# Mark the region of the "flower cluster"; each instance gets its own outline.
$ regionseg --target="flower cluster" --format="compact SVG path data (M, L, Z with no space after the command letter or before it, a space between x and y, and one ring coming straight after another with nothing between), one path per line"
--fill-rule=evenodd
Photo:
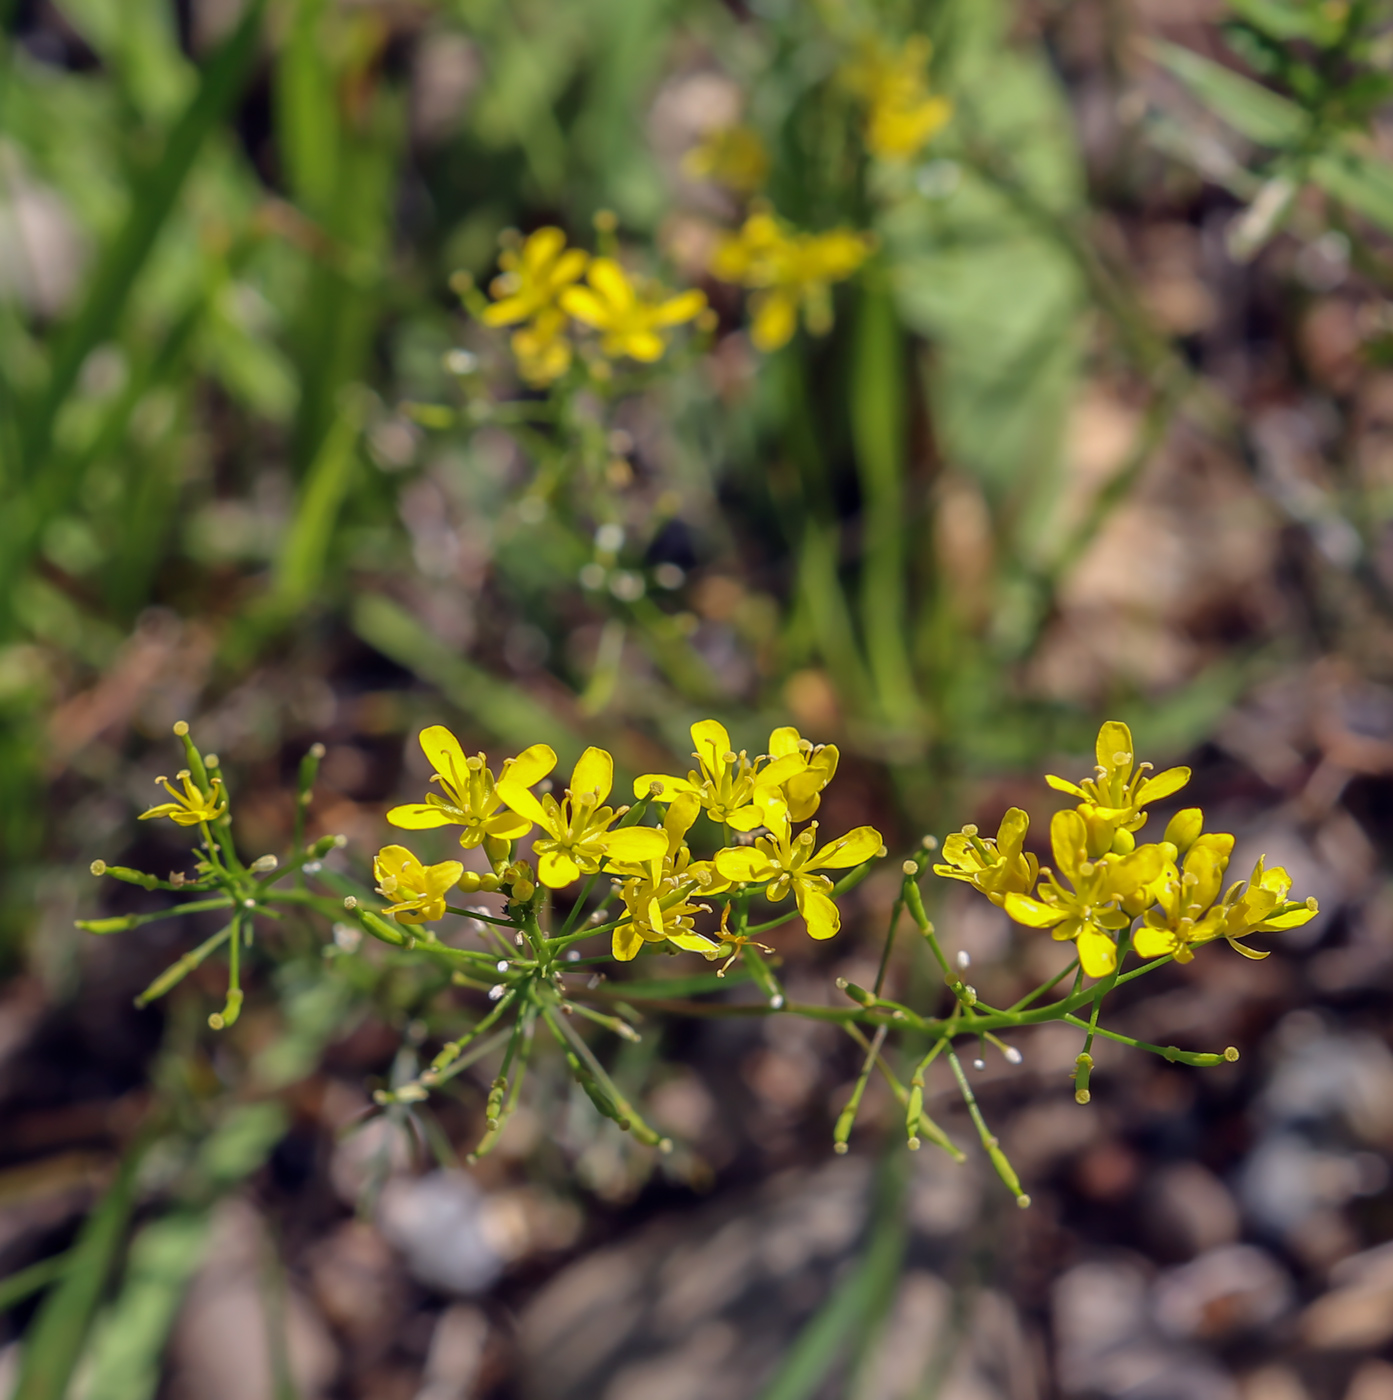
M914 34L896 51L889 51L878 37L864 43L861 54L843 70L842 77L847 87L863 102L865 109L864 137L868 150L884 159L902 161L914 158L952 117L952 104L948 99L930 92L926 70L933 49L927 37Z
M533 387L545 387L564 376L574 360L573 322L599 333L599 353L608 360L627 357L646 364L658 361L666 351L668 331L697 318L707 305L703 292L693 289L673 295L659 285L634 279L614 257L589 255L585 250L567 246L563 230L550 226L538 229L517 247L505 249L499 260L501 271L488 286L492 301L485 302L468 282L464 290L477 301L470 308L485 325L516 327L509 341L521 376Z
M831 285L852 276L868 258L875 244L872 236L843 228L817 234L795 230L764 208L755 210L736 233L727 236L717 248L710 267L715 278L753 290L751 339L757 348L767 353L779 349L793 337L801 313L810 333L824 335L832 325Z
M1141 957L1190 961L1196 947L1222 938L1245 957L1267 957L1241 942L1249 935L1301 926L1319 912L1314 897L1302 902L1288 900L1292 880L1283 867L1266 868L1260 857L1249 879L1223 885L1235 839L1228 833L1204 833L1202 810L1188 807L1172 816L1159 842L1138 844L1135 835L1148 821L1147 805L1173 795L1188 782L1191 770L1178 766L1153 775L1149 763L1137 763L1128 726L1112 720L1103 725L1097 738L1095 775L1075 783L1050 775L1049 785L1079 799L1075 807L1054 814L1049 831L1054 868L1043 868L1023 849L1030 819L1017 807L1007 811L995 838L983 838L973 825L946 839L936 874L972 884L1022 926L1051 930L1057 940L1074 940L1083 972L1094 979L1112 974L1119 964L1119 936L1130 930L1132 946Z
M691 726L696 766L684 776L649 773L634 780L638 806L610 806L614 782L614 758L595 746L582 753L560 797L550 787L558 756L547 744L535 744L502 764L496 781L484 754L466 755L453 733L434 725L419 736L442 792L390 810L388 821L407 830L459 825L461 846L483 848L493 868L487 876L467 871L459 860L426 866L401 846L386 846L375 859L379 894L390 901L388 913L399 922L415 923L443 918L449 888L504 890L514 904L530 900L539 886L558 891L586 877L609 874L626 912L613 928L612 952L621 962L633 959L645 943L667 943L714 958L732 945L732 935L697 932L696 916L714 911L701 897L758 889L772 902L791 894L813 938L831 938L841 925L827 870L847 870L885 852L879 831L865 825L817 849L816 811L839 763L836 746L812 744L789 726L772 731L765 755L734 751L724 725L709 719ZM753 837L753 844L726 844L707 859L694 859L687 837L702 812L728 838L732 831ZM651 803L667 806L661 826L643 825L638 819ZM514 843L531 833L531 861L516 857Z

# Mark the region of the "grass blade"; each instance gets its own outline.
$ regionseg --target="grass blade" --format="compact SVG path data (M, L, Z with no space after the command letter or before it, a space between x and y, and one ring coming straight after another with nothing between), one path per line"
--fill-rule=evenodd
M233 102L254 57L265 0L252 0L236 30L222 45L205 70L199 88L169 133L161 159L133 188L127 220L97 265L83 306L59 338L47 383L22 420L20 431L22 466L31 480L48 457L57 416L90 352L111 335L205 140Z
M126 1236L134 1202L137 1170L150 1139L144 1137L129 1151L109 1191L89 1217L71 1253L60 1283L48 1294L26 1336L20 1378L12 1400L63 1400L112 1266Z

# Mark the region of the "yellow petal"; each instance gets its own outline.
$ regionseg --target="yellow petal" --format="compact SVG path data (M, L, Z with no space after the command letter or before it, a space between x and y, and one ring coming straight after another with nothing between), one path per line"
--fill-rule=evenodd
M723 771L726 765L725 755L733 750L726 727L715 720L705 720L692 724L690 731L696 753L700 761L713 776Z
M663 828L667 835L670 852L674 854L680 847L683 839L694 823L700 810L699 798L694 791L685 791L678 794L673 800L664 819Z
M692 783L686 779L660 774L645 774L636 779L633 786L635 798L644 799L654 795L658 801L671 801L678 795L684 793L694 793L696 789ZM655 796L652 791L655 786L659 789Z
M617 961L626 962L634 959L640 950L644 941L634 922L628 922L615 928L612 937L612 954Z
M1077 797L1081 797L1085 795L1082 789L1076 784L1055 775L1046 775L1046 782L1053 789L1064 792Z
M826 894L808 887L805 883L800 881L795 886L795 895L799 910L803 916L810 936L819 941L833 937L840 929L840 915L835 903Z
M801 736L797 728L789 725L772 730L769 741L769 753L772 758L779 758L800 753Z
M611 792L613 784L613 758L607 751L593 746L586 749L573 770L570 787L576 799L592 798L596 806L602 804Z
M1062 922L1068 915L1068 911L1011 891L1004 896L1003 909L1011 920L1029 927L1049 928Z
M1097 978L1111 974L1117 965L1117 946L1107 934L1090 926L1085 926L1080 932L1076 941L1081 964L1086 975Z
M768 808L748 804L728 814L725 823L737 831L748 832L768 824Z
M507 840L516 840L526 835L532 824L530 820L509 810L503 810L492 816L482 823L482 830L488 835Z
M1107 721L1101 726L1095 745L1097 763L1106 770L1109 775L1118 770L1129 775L1135 763L1135 752L1130 730L1126 724L1118 721Z
M590 285L609 306L610 313L626 311L632 307L636 299L633 287L622 267L612 259L600 257L591 262L587 279Z
M713 958L716 954L719 945L700 934L674 931L667 934L667 941L684 950L699 953L708 958Z
M583 249L569 249L560 257L550 275L551 285L559 287L576 281L584 272L589 261L589 256Z
M538 871L540 882L549 888L558 889L565 887L580 878L581 869L569 853L562 851L549 851L538 856Z
M1139 957L1149 959L1175 954L1183 945L1183 940L1173 931L1167 928L1153 928L1149 926L1143 926L1137 930L1132 944Z
M653 331L645 330L635 330L607 342L603 347L608 355L625 355L644 363L654 363L661 358L665 348L665 341Z
M612 318L610 310L594 292L587 287L573 286L563 290L559 298L560 306L573 318L591 327L602 329L611 324Z
M669 844L667 832L655 828L634 826L611 831L602 838L603 847L609 860L629 864L642 864L656 860L660 861L668 854Z
M547 744L535 744L526 749L506 765L504 777L513 784L530 788L553 771L557 762L557 755Z
M706 306L706 296L702 291L693 289L673 297L661 303L655 310L654 321L658 326L672 326L682 324L696 317Z
M751 330L751 339L756 348L764 353L771 353L789 342L797 328L797 303L793 295L780 291L771 291L763 295L758 301Z
M1192 771L1187 767L1174 767L1148 778L1139 785L1136 794L1135 803L1139 807L1151 802L1161 800L1179 790L1189 782Z
M405 829L418 830L431 829L450 824L453 819L439 805L422 803L401 805L390 809L387 814L387 819L390 824Z
M1051 841L1056 867L1077 887L1081 878L1078 867L1087 860L1087 826L1077 811L1067 809L1054 814L1051 823Z
M522 249L522 263L525 268L535 273L554 260L565 246L565 234L560 228L553 226L544 226L534 231L527 239Z
M751 883L766 879L774 874L775 868L766 855L755 847L735 847L722 849L715 854L714 863L718 871L729 880Z
M857 865L879 854L884 844L881 834L873 827L863 826L857 828L827 845L807 863L806 869L829 868L844 868Z

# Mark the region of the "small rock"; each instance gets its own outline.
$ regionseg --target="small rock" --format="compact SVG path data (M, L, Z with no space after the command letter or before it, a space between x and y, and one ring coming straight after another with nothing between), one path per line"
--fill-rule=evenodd
M1229 1245L1207 1251L1188 1264L1165 1272L1153 1287L1153 1308L1157 1323L1166 1334L1177 1337L1215 1338L1260 1328L1275 1321L1291 1308L1293 1296L1292 1282L1279 1264L1266 1252L1250 1245Z
M1393 1400L1393 1365L1379 1359L1371 1359L1362 1364L1353 1377L1345 1394L1345 1400Z
M482 1292L500 1275L506 1261L485 1229L486 1197L464 1172L440 1170L419 1178L393 1177L383 1189L378 1206L378 1222L386 1239L402 1253L409 1272L423 1285L447 1293L468 1296Z
M420 1388L415 1400L467 1400L473 1392L481 1370L489 1330L487 1319L477 1307L456 1303L442 1313L434 1329Z
M1149 1222L1157 1242L1163 1243L1172 1258L1177 1253L1193 1256L1235 1242L1241 1233L1238 1209L1231 1194L1219 1179L1196 1161L1183 1161L1169 1164L1158 1171L1143 1194Z

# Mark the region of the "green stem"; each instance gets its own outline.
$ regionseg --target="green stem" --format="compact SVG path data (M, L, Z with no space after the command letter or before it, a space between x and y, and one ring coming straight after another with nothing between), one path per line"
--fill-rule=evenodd
M1031 1199L1023 1190L1016 1172L1000 1147L999 1141L988 1128L956 1054L950 1047L947 1052L950 1065L971 1117L978 1131L980 1140L998 1174L1016 1199L1017 1205L1024 1209L1030 1205Z

